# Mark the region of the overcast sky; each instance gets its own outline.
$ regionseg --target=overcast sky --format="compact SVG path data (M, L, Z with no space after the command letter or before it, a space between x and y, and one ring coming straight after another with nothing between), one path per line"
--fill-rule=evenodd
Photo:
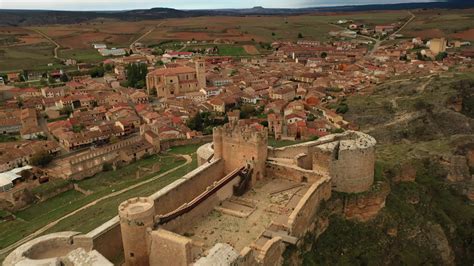
M157 7L167 7L181 9L208 9L231 8L248 8L256 6L262 6L268 8L294 8L341 5L374 4L399 3L422 2L435 2L431 0L204 0L206 1L198 0L0 0L0 9L37 9L60 10L116 10L137 9Z

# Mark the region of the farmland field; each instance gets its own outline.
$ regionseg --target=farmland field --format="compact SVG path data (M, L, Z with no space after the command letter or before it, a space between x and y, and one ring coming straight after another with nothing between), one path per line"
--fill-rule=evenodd
M474 25L474 14L473 16L474 9L468 9L464 10L430 10L413 12L417 16L402 32L402 33L412 37L430 38L443 37L453 38L471 41L474 41L474 30L472 25Z
M314 14L294 16L257 16L225 17L221 16L139 21L128 22L112 19L97 19L78 24L58 25L50 25L24 28L18 27L0 27L0 39L9 45L0 46L0 71L7 71L27 68L30 69L45 68L47 64L57 61L53 57L54 46L42 36L32 30L38 30L47 35L61 46L58 57L75 59L80 62L93 63L104 59L92 47L92 43L103 43L111 47L127 47L135 40L148 31L153 30L139 42L149 45L156 45L167 41L171 43L161 47L177 50L183 47L183 43L191 40L221 43L235 43L233 44L219 44L219 55L242 56L267 52L259 44L282 40L297 41L300 34L304 39L325 41L331 39L327 32L341 29L331 24L340 19L345 19L371 26L378 24L388 24L404 20L409 16L407 11L375 11L374 12L356 13ZM472 32L463 33L459 34L472 35ZM35 63L32 67L32 58Z
M53 46L49 43L43 42L38 44L16 46L6 47L0 47L0 71L27 69L31 69L32 65L32 61L36 65L34 66L45 67L50 63L54 63L57 61L54 57L53 52Z

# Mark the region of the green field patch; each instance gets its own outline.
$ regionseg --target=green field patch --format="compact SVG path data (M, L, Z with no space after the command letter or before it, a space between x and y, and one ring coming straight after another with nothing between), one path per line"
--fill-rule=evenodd
M103 61L106 57L101 56L97 50L95 49L68 49L66 50L60 50L60 57L68 59L72 59L76 60L81 63L95 63Z
M56 63L59 61L54 58L53 50L54 48L51 44L47 43L39 43L34 45L26 45L7 47L0 47L0 69L3 71L9 71L27 69L32 69L38 66L45 67L50 63Z

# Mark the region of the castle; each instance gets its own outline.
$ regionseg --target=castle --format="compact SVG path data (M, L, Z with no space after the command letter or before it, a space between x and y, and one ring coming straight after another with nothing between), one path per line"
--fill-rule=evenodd
M236 122L213 129L213 142L202 146L197 150L198 168L148 197L132 198L120 204L117 216L87 234L72 232L55 233L43 236L24 244L12 252L5 260L5 265L58 265L110 265L119 258L126 265L278 265L282 263L283 253L288 247L301 245L303 237L310 233L321 234L320 205L331 198L331 192L359 193L369 191L374 181L375 139L361 132L351 131L327 136L315 141L279 148L268 147L268 130L260 126L240 126Z
M172 97L183 96L189 93L196 92L206 87L205 62L203 59L196 59L194 68L186 66L181 66L169 67L157 69L147 74L146 79L146 86L149 94L155 94L159 97L168 98Z

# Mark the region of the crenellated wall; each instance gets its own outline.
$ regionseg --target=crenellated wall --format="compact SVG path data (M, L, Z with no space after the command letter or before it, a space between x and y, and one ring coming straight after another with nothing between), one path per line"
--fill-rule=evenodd
M248 126L241 126L229 123L223 126L214 128L213 134L214 138L214 153L215 159L223 158L225 166L224 171L228 173L235 169L248 164L252 165L254 170L253 183L265 176L265 161L268 156L268 128L259 129Z

